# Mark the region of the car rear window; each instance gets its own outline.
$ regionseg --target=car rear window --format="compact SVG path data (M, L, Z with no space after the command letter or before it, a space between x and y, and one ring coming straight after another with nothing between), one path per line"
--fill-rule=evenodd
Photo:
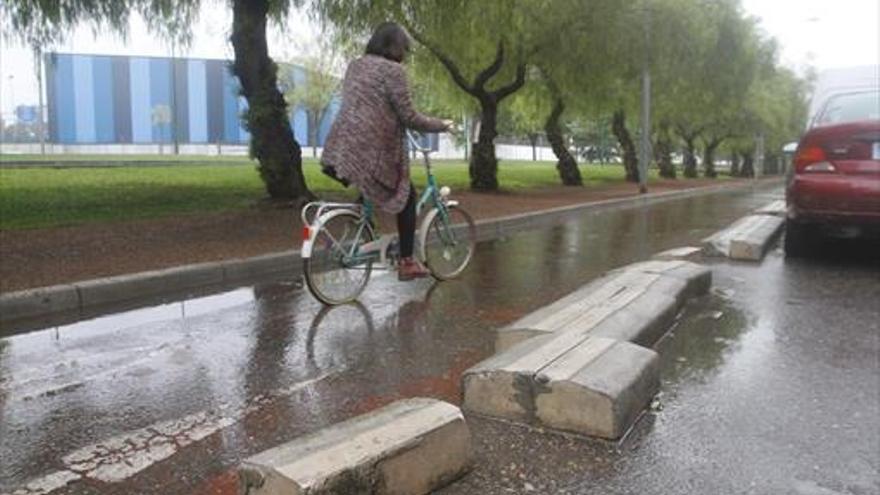
M817 125L825 125L866 120L880 120L880 91L863 92L842 94L831 97L826 103L816 122Z

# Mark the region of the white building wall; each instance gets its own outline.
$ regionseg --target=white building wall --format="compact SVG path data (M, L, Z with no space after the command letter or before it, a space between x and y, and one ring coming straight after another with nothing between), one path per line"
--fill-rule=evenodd
M105 154L124 155L128 154L147 155L153 154L172 155L174 145L168 144L160 146L156 144L97 144L93 145L75 144L50 144L45 145L47 155L58 154ZM249 148L245 145L189 144L179 144L179 152L183 155L219 155L246 156ZM496 148L496 155L501 160L532 161L532 146L498 144ZM454 141L448 135L441 135L438 145L438 150L431 155L432 159L464 160L464 148L456 146ZM7 155L24 154L40 154L40 147L39 143L0 143L0 153ZM557 161L550 147L537 147L536 153L538 161ZM302 146L302 157L307 158L313 157L312 146ZM318 148L317 153L319 158L323 148ZM14 159L11 155L6 159Z

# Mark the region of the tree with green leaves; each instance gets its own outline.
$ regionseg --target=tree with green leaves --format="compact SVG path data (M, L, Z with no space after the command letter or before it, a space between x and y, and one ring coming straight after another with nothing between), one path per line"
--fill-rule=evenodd
M533 82L528 84L511 99L508 105L499 111L498 128L499 133L506 136L521 137L528 139L532 149L532 161L537 161L537 147L544 130L544 126L546 115L547 98L543 91L543 87L539 84Z
M234 14L230 40L236 56L231 70L240 83L240 92L249 104L243 122L251 135L250 154L259 161L259 172L270 198L303 201L313 197L307 187L302 171L301 150L290 129L285 101L277 85L277 66L269 56L266 36L267 24L271 21L282 22L299 0L229 0ZM199 0L62 0L54 1L6 0L0 4L0 20L5 38L20 41L34 48L50 46L61 41L77 26L90 24L95 30L108 28L122 35L127 33L131 13L140 14L152 32L172 43L184 46L192 39L190 30L203 3Z
M478 191L493 191L498 189L497 171L498 161L495 152L494 140L498 134L498 115L500 103L521 89L525 83L527 62L530 51L526 2L459 0L327 0L315 5L320 16L351 36L363 36L375 25L382 21L393 20L403 25L424 50L416 50L414 54L417 59L421 58L425 68L439 76L439 71L443 71L459 89L471 97L479 106L479 133L471 154L469 168L471 188ZM435 60L431 65L425 59L426 54Z

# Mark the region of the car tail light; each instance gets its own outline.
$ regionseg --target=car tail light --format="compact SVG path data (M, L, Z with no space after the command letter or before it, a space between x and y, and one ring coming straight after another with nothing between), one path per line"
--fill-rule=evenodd
M794 160L795 167L798 172L811 173L828 173L837 171L831 163L827 161L827 156L824 149L819 146L814 145L807 146L799 150L796 154Z

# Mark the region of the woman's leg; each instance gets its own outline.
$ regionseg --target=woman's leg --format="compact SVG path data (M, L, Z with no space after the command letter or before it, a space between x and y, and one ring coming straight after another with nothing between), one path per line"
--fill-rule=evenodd
M400 254L402 258L409 258L413 256L416 224L416 195L414 187L411 184L410 193L407 202L404 208L397 216L397 223L400 246Z
M414 187L411 184L410 193L407 202L404 208L397 216L398 231L400 246L400 263L398 269L398 279L404 281L426 277L431 273L419 262L413 257L416 222L416 195Z

